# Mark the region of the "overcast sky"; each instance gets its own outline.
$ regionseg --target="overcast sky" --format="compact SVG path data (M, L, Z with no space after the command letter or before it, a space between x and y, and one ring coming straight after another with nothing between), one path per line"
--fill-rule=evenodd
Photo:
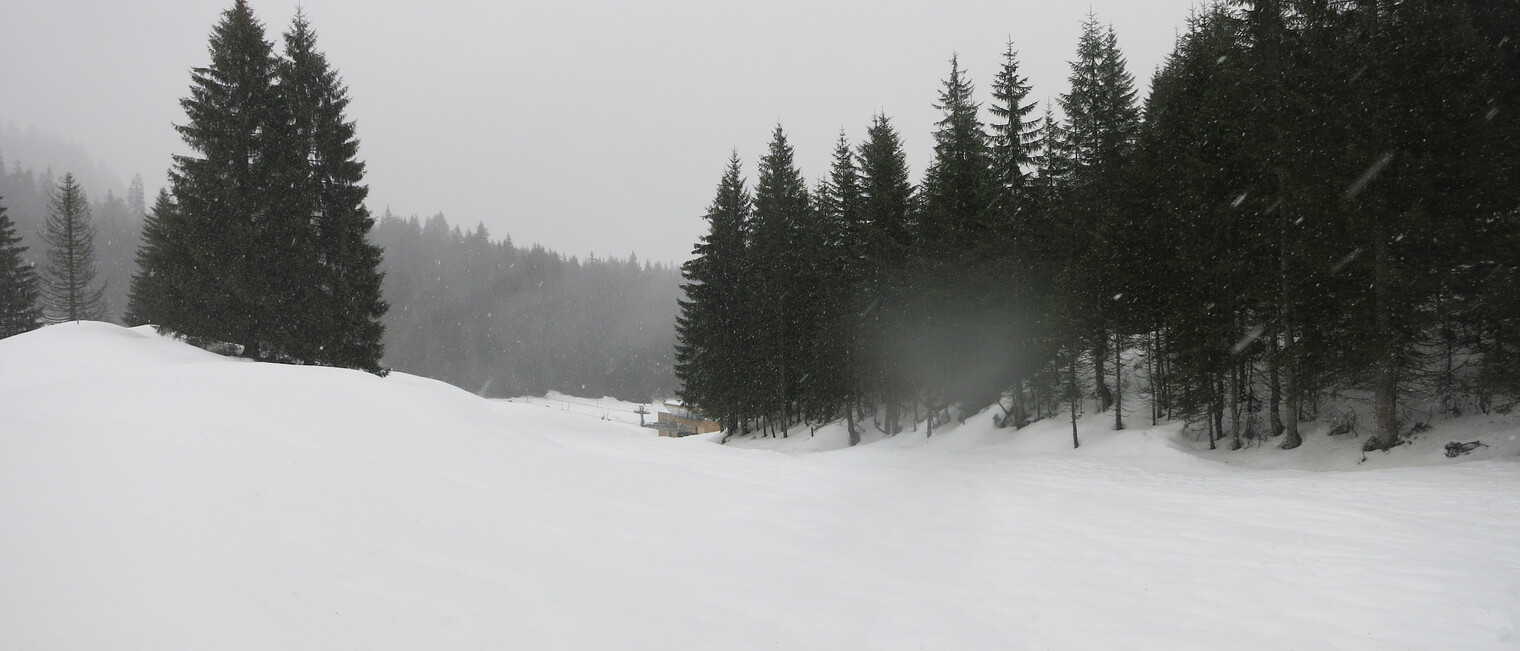
M357 121L372 211L425 216L439 212L468 227L482 221L496 238L509 235L521 246L536 242L569 255L639 255L641 259L681 262L706 227L701 218L731 150L738 149L752 183L756 163L778 121L786 129L810 183L824 174L840 128L857 141L876 111L890 115L906 142L915 179L928 162L935 101L952 53L958 53L984 104L1005 43L1011 39L1039 100L1063 94L1081 20L1090 11L1113 26L1142 90L1171 46L1194 0L1093 0L1083 3L1025 0L848 1L582 0L535 2L307 0L304 6L324 51L350 87L350 118ZM172 126L185 120L177 100L188 93L190 68L208 64L207 35L231 0L0 0L0 123L74 141L124 179L142 173L150 195L164 185L171 154L184 150ZM272 41L285 31L297 5L289 0L251 0ZM20 161L41 168L50 161Z

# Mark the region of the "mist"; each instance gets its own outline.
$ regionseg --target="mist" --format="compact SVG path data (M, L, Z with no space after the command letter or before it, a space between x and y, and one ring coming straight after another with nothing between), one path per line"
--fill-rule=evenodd
M749 161L760 155L772 126L782 122L797 142L799 165L810 178L827 171L829 148L842 129L858 139L875 112L890 114L903 130L912 168L921 172L930 157L935 94L955 53L984 97L1005 44L1018 48L1038 100L1064 93L1080 21L1090 11L1114 26L1142 86L1162 60L1193 3L1187 0L1139 3L1103 0L1087 4L976 1L952 5L782 2L742 5L678 2L638 5L607 1L489 6L455 1L377 5L344 0L302 3L331 61L349 85L373 213L444 214L462 224L483 223L494 233L581 257L591 254L677 263L689 258L718 169L734 149ZM186 120L178 103L187 93L190 68L207 64L206 37L228 1L181 0L135 5L64 0L8 5L0 34L0 123L78 144L113 174L97 181L73 160L24 154L8 136L0 141L0 154L40 170L73 171L93 195L122 190L133 174L142 174L149 196L165 185L172 154L186 152L172 126ZM280 34L294 15L294 3L254 0L249 3L270 34Z

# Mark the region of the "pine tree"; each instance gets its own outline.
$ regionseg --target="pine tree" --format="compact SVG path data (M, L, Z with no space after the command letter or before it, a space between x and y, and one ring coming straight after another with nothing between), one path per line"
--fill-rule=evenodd
M785 435L785 428L795 421L801 381L815 324L812 318L819 288L812 265L816 262L809 253L815 243L813 226L817 219L802 174L795 165L795 154L779 124L775 129L767 154L761 158L755 192L751 246L750 250L757 283L752 295L755 326L759 328L754 343L761 362L753 369L768 385L762 399L769 407L762 412L771 416Z
M136 253L137 272L133 275L124 320L130 326L169 323L192 323L195 315L187 312L196 304L192 291L187 285L199 276L193 266L194 260L188 253L188 245L181 240L190 232L188 226L177 222L179 215L167 190L160 190L153 208L145 217L141 242Z
M16 234L14 225L7 213L5 206L0 205L0 339L35 329L41 324L42 314L39 305L38 281L33 266L22 258L28 247L21 246L21 237ZM4 165L0 165L1 173Z
M989 109L995 119L990 126L990 159L996 197L991 211L1000 229L1000 255L995 269L1005 288L997 294L998 300L989 302L999 306L1004 326L996 339L1008 346L1006 374L997 381L1011 385L1014 404L1007 423L1018 425L1027 421L1027 403L1034 398L1023 394L1046 358L1042 318L1052 262L1046 254L1048 234L1034 180L1036 156L1042 138L1040 118L1031 118L1037 103L1027 100L1031 90L1028 79L1019 72L1017 53L1009 42L1004 53L1003 63L993 83L993 100Z
M140 174L134 174L129 184L126 201L129 214L134 218L138 218L144 216L147 211L146 200L143 180Z
M748 231L753 202L743 180L738 154L733 153L705 217L709 226L708 234L694 247L694 257L682 265L684 299L679 301L675 371L680 387L678 394L686 404L725 424L729 437L739 432L741 422L757 414L752 399L750 334L754 322L749 317Z
M1485 117L1485 102L1493 93L1494 52L1478 38L1466 7L1422 0L1397 3L1353 2L1346 12L1355 25L1347 55L1367 61L1366 70L1349 85L1357 100L1349 127L1348 169L1360 171L1343 195L1343 211L1368 254L1350 269L1368 290L1349 295L1364 311L1358 340L1366 343L1363 371L1371 377L1377 428L1375 447L1386 449L1400 443L1399 396L1410 385L1424 383L1424 354L1429 336L1444 326L1434 318L1469 301L1481 279L1496 270L1474 252L1452 242L1493 242L1505 232L1495 214L1488 176L1503 163L1492 143L1504 133ZM1441 101L1429 101L1433 89L1441 95ZM1440 311L1429 308L1439 301L1448 306Z
M912 380L900 356L890 352L899 342L908 324L907 304L910 282L907 261L912 254L917 223L915 190L911 183L905 151L900 137L887 116L878 114L874 119L859 150L862 235L859 239L862 308L856 314L860 321L862 354L857 361L860 375L860 393L873 396L884 408L881 427L890 436L901 429L900 415L903 404L912 395Z
M177 128L193 155L176 156L169 197L161 197L145 230L129 304L131 321L150 322L196 341L238 344L244 356L288 362L326 364L379 371L385 303L381 298L380 250L365 239L374 222L362 204L367 194L352 121L346 120L347 90L316 45L316 36L299 12L285 38L287 59L279 58L244 0L237 0L212 31L209 66L193 70L190 96L181 101L189 121Z
M846 419L850 445L856 445L860 439L855 419L860 395L860 335L863 329L858 314L866 307L864 289L865 224L863 220L861 180L855 154L845 133L841 131L835 150L830 172L814 194L822 231L826 239L824 275L831 279L822 284L819 305L820 328L814 344L814 366L809 372L818 376L811 384L817 388L814 402L832 405L828 412L842 411Z
M1136 92L1112 28L1103 28L1092 15L1083 24L1076 60L1071 63L1070 91L1058 98L1068 120L1063 130L1064 155L1071 169L1063 199L1072 232L1066 243L1073 246L1066 266L1069 293L1074 297L1074 316L1093 353L1097 393L1103 410L1120 398L1115 392L1122 387L1117 377L1112 389L1107 383L1106 365L1110 353L1122 354L1121 332L1133 328L1133 298L1125 302L1123 254L1135 250L1124 246L1123 239L1134 235L1127 221L1130 162L1140 123ZM1122 406L1115 409L1115 429L1122 429ZM1116 377L1123 367L1115 363Z
M299 197L310 208L301 212L312 216L315 232L312 276L306 280L305 307L289 337L296 349L294 356L308 362L379 371L383 331L380 321L388 306L381 298L380 249L366 240L374 221L365 206L364 163L356 159L358 147L354 123L346 119L347 90L316 45L316 35L299 10L285 38L286 61L282 62L279 88L292 110L296 141L307 164Z
M996 233L992 208L997 199L992 171L988 137L978 116L979 108L973 97L974 88L959 66L957 57L952 56L950 77L944 81L937 108L944 112L935 132L934 156L923 182L924 219L920 226L925 256L936 260L976 258L980 251L991 247Z
M144 247L154 247L156 255L144 256L140 276L170 275L171 281L141 284L143 291L173 285L173 298L136 296L129 301L143 308L133 315L195 340L239 344L245 357L289 359L294 318L307 305L302 299L312 266L299 263L312 252L312 237L305 192L291 190L303 187L305 164L292 132L292 111L277 87L278 59L245 0L237 0L214 28L210 40L210 66L193 69L190 96L180 101L189 121L176 127L192 155L177 155L171 173L172 219L160 219L160 233L145 233ZM172 303L177 309L155 314L149 307ZM174 270L153 266L157 261L174 261Z
M1034 149L1040 137L1040 118L1030 118L1036 107L1036 103L1028 100L1031 89L1028 78L1020 74L1017 53L1009 42L1003 56L1003 63L992 85L993 101L989 109L996 120L990 126L990 156L993 179L1000 191L996 210L1004 220L1012 221L1023 203L1027 202L1026 190L1034 161Z
M51 198L43 239L48 246L47 261L43 268L41 292L45 317L52 323L101 319L105 311L103 283L97 284L93 225L88 200L72 174L65 174L56 187Z

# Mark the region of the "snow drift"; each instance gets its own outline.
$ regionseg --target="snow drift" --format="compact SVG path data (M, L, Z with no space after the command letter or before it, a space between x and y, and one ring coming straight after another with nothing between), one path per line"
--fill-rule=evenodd
M1486 649L1520 645L1520 465L1515 464L1513 420L1472 424L1497 445L1479 458L1444 459L1435 441L1381 458L1326 473L1283 467L1284 453L1200 454L1174 427L1105 434L1095 418L1082 451L1068 451L1070 431L1051 423L1016 432L993 431L978 418L925 442L911 434L854 449L830 451L832 433L719 447L708 437L664 440L634 426L527 403L484 400L440 383L396 373L387 378L336 369L261 364L221 358L141 330L88 323L48 327L0 343L0 648L417 649L1108 649Z

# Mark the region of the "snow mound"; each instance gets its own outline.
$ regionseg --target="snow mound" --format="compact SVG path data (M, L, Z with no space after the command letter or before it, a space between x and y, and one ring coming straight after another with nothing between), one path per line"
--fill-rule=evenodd
M149 326L128 329L102 322L74 322L48 326L32 332L0 340L0 391L120 373L134 374L147 367L226 361L223 357L160 336Z
M1285 649L1513 649L1520 641L1520 464L1511 459L1348 473L1244 468L1201 457L1173 427L1101 434L1101 414L1082 422L1083 448L1070 451L1070 424L1051 421L1016 432L993 429L986 414L928 437L901 436L846 450L838 429L785 439L713 445L713 436L666 439L627 423L546 403L485 400L430 379L227 360L141 330L73 323L0 340L0 648L446 649ZM782 454L811 446L819 454Z

